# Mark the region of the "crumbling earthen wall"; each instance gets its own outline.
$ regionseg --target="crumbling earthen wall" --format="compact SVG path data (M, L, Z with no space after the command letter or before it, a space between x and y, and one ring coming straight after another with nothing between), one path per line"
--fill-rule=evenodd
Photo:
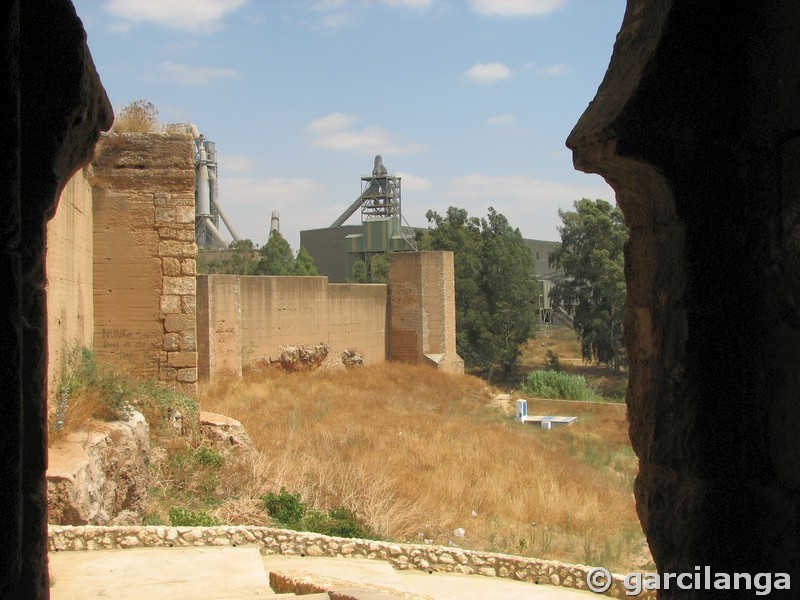
M104 135L97 147L94 163L94 273L95 349L99 358L122 365L134 374L170 382L192 395L196 393L197 369L195 282L197 248L194 239L194 160L192 140L187 134L128 133Z
M198 279L198 328L199 366L201 378L241 374L242 368L280 354L280 346L325 343L335 352L356 348L368 364L386 360L386 286L381 284L367 285L329 284L326 277L284 277L213 275L200 275Z
M46 266L47 275L48 375L49 398L53 398L68 354L72 349L92 346L94 330L93 287L93 245L91 167L86 167L77 171L67 183L61 194L55 216L47 223L47 243Z
M454 265L453 252L417 252L413 253L397 253L390 256L391 261L388 316L388 337L389 355L395 360L416 364L428 364L447 372L464 373L464 363L456 350Z

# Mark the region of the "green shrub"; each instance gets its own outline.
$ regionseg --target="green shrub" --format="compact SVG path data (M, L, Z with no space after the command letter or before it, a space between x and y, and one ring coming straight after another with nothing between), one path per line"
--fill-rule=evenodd
M304 519L306 511L306 506L302 501L299 494L294 494L287 492L283 486L278 494L271 492L261 497L262 501L270 516L276 523L283 527L290 529L299 530Z
M556 371L533 371L528 376L523 384L521 389L524 394L531 396L543 398L564 399L584 401L593 401L599 398L583 376Z
M202 510L194 511L185 508L172 506L169 510L169 520L173 526L209 527L214 526L218 526L222 524L220 520L210 515L206 512Z
M328 529L325 535L350 538L375 539L376 535L369 526L359 520L356 514L349 510L342 507L331 509L328 514Z
M222 468L224 461L224 457L216 450L208 446L200 446L194 450L194 460L199 464L209 466L215 468Z
M368 525L359 520L355 513L345 508L334 508L327 512L320 511L309 507L301 500L300 494L291 494L282 487L278 494L269 493L261 497L262 501L273 520L279 525L288 529L312 532L330 536L352 538L378 539L375 534Z

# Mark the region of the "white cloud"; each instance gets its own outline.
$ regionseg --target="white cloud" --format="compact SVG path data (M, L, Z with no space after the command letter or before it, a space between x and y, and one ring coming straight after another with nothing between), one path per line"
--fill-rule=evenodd
M311 145L327 149L352 151L364 154L407 154L425 151L426 147L421 144L409 142L400 142L396 140L394 135L379 126L371 125L359 130L353 128L359 119L358 116L339 113L332 113L310 122L306 127L306 132L309 136Z
M307 178L274 178L226 177L225 163L220 162L219 198L222 205L240 235L258 244L264 244L268 238L271 214L273 210L279 210L281 232L290 243L295 252L299 249L299 230L328 226L334 217L316 209L319 198L324 196L325 188L314 180Z
M311 5L312 10L321 14L321 23L323 27L330 29L340 29L363 20L366 11L375 4L374 0L319 0ZM433 6L435 0L378 0L381 5L391 8L419 11L425 11Z
M420 191L428 191L433 187L431 181L424 177L416 176L406 172L397 172L395 175L401 178L401 186L403 191L411 191L415 192Z
M359 117L352 115L348 115L341 113L330 113L330 114L312 121L306 127L306 131L312 134L325 134L349 128L359 120Z
M577 185L538 179L526 174L496 175L474 174L452 180L445 195L470 199L481 198L491 199L504 197L512 200L546 204L556 200L568 198L578 200L589 191L586 186Z
M132 27L130 23L128 22L117 21L110 24L109 29L110 32L116 34L125 34L129 32Z
M493 207L508 218L511 225L520 229L525 238L558 240L557 227L561 224L557 209L571 210L573 202L582 198L603 199L613 202L615 198L614 191L598 176L585 176L586 183L568 183L538 179L526 174L493 175L473 174L450 181L444 196L446 203L433 209L443 210L447 204L466 208L472 216L485 216L489 206Z
M170 29L198 32L209 32L219 29L226 14L241 8L248 0L109 0L105 5L105 10L124 23L132 24L145 23L153 24Z
M570 69L566 64L562 63L557 63L544 68L541 72L548 75L560 75L568 73Z
M226 68L202 67L194 67L183 64L166 61L159 65L163 75L168 81L186 85L204 85L210 83L212 80L222 78L231 78L238 75L237 70Z
M323 191L323 186L308 178L258 178L240 177L230 178L222 176L220 186L220 196L224 192L225 196L238 204L270 204L274 209L297 202L309 202Z
M502 63L478 63L466 71L464 75L468 80L477 83L492 83L510 78L513 75L511 69Z
M504 114L493 116L487 119L487 123L491 125L509 125L515 123L516 119L513 115L509 114Z
M224 173L244 173L252 171L254 165L252 159L245 155L230 154L220 155L219 162L219 170Z
M558 63L544 67L540 67L534 62L532 61L527 63L524 67L527 70L533 70L538 76L557 76L569 73L571 69L566 63Z
M493 17L523 17L542 16L555 11L566 5L567 0L471 0L472 10L481 15Z

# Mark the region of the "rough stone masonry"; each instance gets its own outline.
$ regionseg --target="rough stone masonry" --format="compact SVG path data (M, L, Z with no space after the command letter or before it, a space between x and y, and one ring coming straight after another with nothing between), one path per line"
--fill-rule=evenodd
M196 395L197 366L196 315L196 245L194 239L194 161L192 141L187 134L105 134L98 145L94 162L94 300L95 322L94 343L98 358L123 365L135 374L173 383L192 396Z

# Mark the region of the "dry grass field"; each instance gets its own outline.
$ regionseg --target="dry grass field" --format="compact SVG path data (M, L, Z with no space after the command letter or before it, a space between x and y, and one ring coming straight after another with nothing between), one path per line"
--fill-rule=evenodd
M622 571L649 566L650 559L634 509L632 486L637 464L626 437L625 405L533 401L529 412L578 415L578 422L562 429L544 430L514 422L509 404L498 404L483 380L468 376L450 376L428 368L389 363L360 369L287 374L275 372L220 382L201 388L200 408L234 417L243 423L261 454L257 463L248 472L222 470L217 495L228 498L214 513L228 522L264 522L258 496L282 488L299 493L308 504L322 511L340 505L353 511L384 539L441 544L600 565Z

